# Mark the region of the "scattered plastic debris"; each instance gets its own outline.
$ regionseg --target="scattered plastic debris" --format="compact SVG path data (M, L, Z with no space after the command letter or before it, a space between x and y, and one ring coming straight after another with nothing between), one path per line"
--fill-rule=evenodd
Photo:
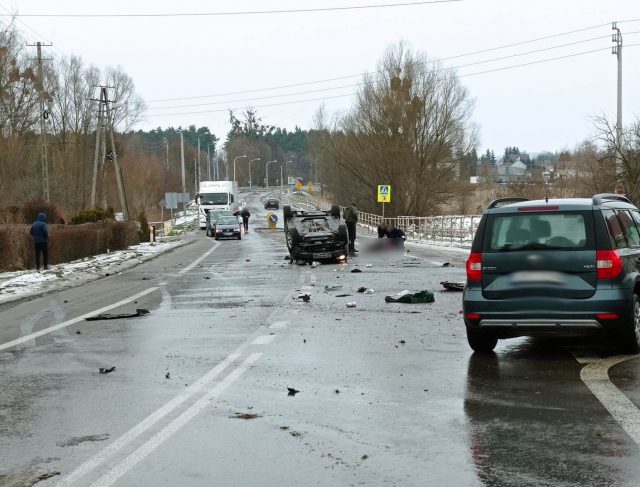
M446 262L442 264L442 267L454 267L453 265L448 262Z
M340 290L343 288L343 285L336 285L332 286L326 285L324 288L325 292L335 291Z
M75 334L81 334L81 332L78 328L75 332Z
M102 374L107 374L112 372L115 371L116 367L114 366L113 366L109 368L99 368L99 373Z
M165 377L166 379L170 379L170 372L166 372Z
M320 264L320 262L314 261L311 263L311 267L314 268L318 267Z
M86 322L87 321L108 320L126 318L130 318L137 317L149 314L149 310L141 308L137 309L135 313L111 314L108 313L100 314L90 317L85 318Z
M245 261L248 262L252 261L251 260L251 258L250 257L246 257Z
M425 290L417 293L412 293L407 290L405 290L393 296L385 296L385 302L402 303L416 304L421 303L431 303L435 301L434 295L429 291Z
M350 271L353 273L360 273L362 272L359 268L355 268Z
M372 289L365 289L364 294L374 294L375 291Z
M248 420L255 419L261 417L260 415L253 413L242 413L236 412L235 415L229 417L231 418L236 419L241 419Z
M439 283L447 290L452 291L464 291L465 283L466 282L460 281L462 282L448 281L443 281Z
M367 264L366 266L367 268L371 268L374 266L371 264Z
M353 295L349 294L338 294L340 295L338 295L334 296L339 298L342 297L349 297Z
M346 304L346 307L349 308L354 308L358 305L357 304L356 302L350 302Z
M311 295L307 293L302 293L304 294L299 294L297 298L302 300L304 302L309 302L311 299Z
M301 391L295 389L290 387L287 387L289 397L290 396L294 396Z
M359 293L363 293L365 292L367 288L363 286L361 287L359 287L357 291Z

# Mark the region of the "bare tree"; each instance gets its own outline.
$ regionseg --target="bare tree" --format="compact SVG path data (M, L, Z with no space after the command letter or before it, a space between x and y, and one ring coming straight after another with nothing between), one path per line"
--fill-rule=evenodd
M387 49L375 74L365 75L354 105L330 136L315 140L316 151L323 153L324 162L344 175L341 182L366 206L372 208L377 184L391 184L393 193L390 211L396 214L431 214L455 192L459 165L454 153L459 150L465 152L477 143L475 128L470 121L473 102L453 71L443 70L441 64L409 49L402 42ZM318 148L323 142L326 147Z
M619 155L622 161L622 170L621 181L624 187L625 194L636 204L640 204L640 119L636 118L631 125L624 127L620 142L616 136L616 125L603 116L599 116L593 118L596 129L596 135L595 140L603 146L605 151L605 158L609 161L615 161L616 155ZM609 191L611 191L615 188L611 185Z

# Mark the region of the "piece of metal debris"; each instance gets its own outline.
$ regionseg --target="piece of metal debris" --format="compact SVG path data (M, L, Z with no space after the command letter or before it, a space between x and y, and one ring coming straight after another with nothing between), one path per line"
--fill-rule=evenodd
M136 313L127 313L115 314L105 313L85 318L86 321L109 320L115 319L130 318L139 317L150 313L148 309L139 308L141 309L136 309Z
M99 373L102 374L107 374L112 372L115 371L116 367L115 366L111 366L113 367L107 368L100 367L99 369Z
M300 391L290 387L287 387L289 397L290 396L294 396L298 393L300 392Z

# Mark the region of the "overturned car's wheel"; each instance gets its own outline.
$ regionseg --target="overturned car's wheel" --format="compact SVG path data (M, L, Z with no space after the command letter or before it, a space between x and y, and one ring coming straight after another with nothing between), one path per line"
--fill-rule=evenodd
M467 327L466 328L468 342L473 351L479 353L492 353L497 343L497 336L494 334Z
M285 234L287 246L290 252L298 245L300 241L300 237L298 232L296 228L287 228Z
M284 205L283 208L283 215L285 220L287 220L293 217L293 212L290 205Z

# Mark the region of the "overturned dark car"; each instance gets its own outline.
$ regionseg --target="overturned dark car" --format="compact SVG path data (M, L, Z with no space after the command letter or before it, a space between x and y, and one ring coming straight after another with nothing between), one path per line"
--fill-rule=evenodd
M294 210L286 204L283 209L285 237L291 258L295 260L331 260L346 261L348 257L348 237L346 225L340 221L340 210L337 205L333 205L330 211L315 210L311 211L300 211Z

